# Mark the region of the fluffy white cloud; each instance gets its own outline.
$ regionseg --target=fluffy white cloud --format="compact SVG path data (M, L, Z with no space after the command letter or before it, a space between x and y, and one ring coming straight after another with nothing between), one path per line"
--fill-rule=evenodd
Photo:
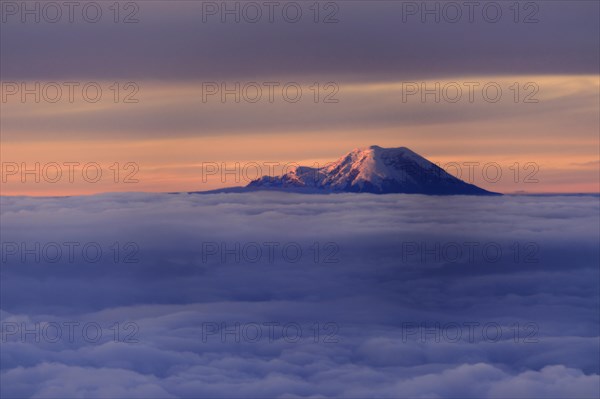
M598 397L598 241L599 205L597 196L507 196L499 198L254 193L250 194L186 195L131 194L65 198L2 198L1 320L2 324L1 397L369 397ZM30 250L22 260L21 243L29 250L50 243L78 242L73 262L64 255L53 264L43 252L39 264ZM256 262L253 253L215 253L207 243L235 250L236 245L278 243L272 262L265 254ZM500 257L478 251L456 258L450 251L467 243L479 249L492 243L503 251ZM104 254L96 263L85 258L79 250L86 243L98 243ZM279 251L287 242L300 246L303 256L293 262ZM136 243L135 263L124 263L125 243Z

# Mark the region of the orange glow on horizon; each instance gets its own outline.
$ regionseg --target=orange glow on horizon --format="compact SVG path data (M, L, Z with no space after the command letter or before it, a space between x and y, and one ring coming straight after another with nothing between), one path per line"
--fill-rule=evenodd
M213 162L234 169L236 161L242 165L252 162L264 165L263 174L269 174L268 162L295 163L309 166L333 161L355 148L376 144L385 147L406 146L454 174L452 168L456 164L477 163L477 169L493 162L501 165L503 176L496 184L486 180L479 169L472 183L489 190L507 193L522 192L541 193L600 192L599 169L598 76L524 76L520 77L479 77L488 81L500 82L507 87L514 81L536 81L540 88L540 103L515 106L509 100L503 104L405 104L399 101L401 83L395 82L340 85L341 101L329 107L336 117L329 121L330 115L316 113L310 104L296 108L287 103L275 110L265 106L217 104L214 109L231 115L230 119L254 117L258 122L281 109L293 116L304 111L310 124L286 127L273 131L264 131L250 122L243 130L233 126L231 131L212 130L210 126L200 129L198 134L159 132L147 135L126 130L117 138L104 132L102 125L85 124L86 118L115 115L121 119L125 109L150 117L159 109L176 123L194 110L212 113L214 108L202 108L193 85L149 83L143 88L146 95L140 103L125 108L120 104L3 104L2 143L0 154L3 166L14 163L32 168L34 164L76 162L81 165L92 163L100 165L104 177L94 184L80 177L71 183L66 181L34 183L31 173L24 184L16 173L4 177L0 194L42 196L95 194L105 192L171 192L200 191L247 184L251 179L227 177L203 176L203 163ZM55 130L41 131L27 130L28 120L34 117L57 121ZM79 134L60 130L61 123L78 120L88 127ZM340 120L352 118L354 114L364 115L367 122L355 126L337 125ZM526 183L522 180L536 168L540 168L533 176L538 183ZM136 168L140 168L133 175L137 183L122 182ZM440 82L477 80L476 76L458 79L446 79ZM466 180L469 166L463 165L461 179ZM427 119L428 115L445 117L441 120ZM367 121L377 116L372 125Z

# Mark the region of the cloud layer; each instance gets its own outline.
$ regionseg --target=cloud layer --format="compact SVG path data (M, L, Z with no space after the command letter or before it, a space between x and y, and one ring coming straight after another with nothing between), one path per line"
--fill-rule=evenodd
M598 350L598 196L507 196L499 198L345 195L318 196L272 193L237 195L166 195L130 194L64 198L2 197L2 397L473 397L598 397ZM73 242L73 261L63 252L59 259L51 242L63 248ZM83 255L82 247L102 249L101 260L93 261L93 251ZM56 340L56 325L63 334Z
M113 11L103 4L102 17L95 23L88 22L80 8L70 23L66 11L62 20L52 23L40 13L40 23L34 23L34 15L21 19L21 8L14 14L6 14L2 38L2 79L82 79L90 76L94 79L240 79L289 76L302 77L335 75L337 79L346 76L362 80L380 80L435 77L462 74L499 74L509 71L516 74L588 74L597 72L599 40L597 19L598 3L585 1L528 2L515 9L505 2L481 2L471 11L460 2L451 2L461 10L448 9L444 2L398 2L344 1L321 3L318 15L312 3L281 1L272 21L265 17L252 24L239 10L239 24L231 14L222 19L224 12L210 13L203 2L137 2L136 23L122 23L123 19L136 10L123 10L116 24ZM289 22L282 13L286 3L292 3L303 15L297 22ZM234 9L245 2L213 2L219 6ZM417 11L409 10L407 3L415 4ZM425 8L438 10L424 16ZM337 23L323 23L328 16ZM336 7L326 9L326 4L332 4Z

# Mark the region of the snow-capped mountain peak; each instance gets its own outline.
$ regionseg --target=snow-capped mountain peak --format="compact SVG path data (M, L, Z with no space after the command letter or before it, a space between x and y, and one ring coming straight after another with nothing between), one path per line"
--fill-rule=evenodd
M488 195L492 193L456 178L421 156L406 147L390 148L384 148L375 145L356 149L335 161L318 168L300 166L292 169L282 176L276 177L265 176L250 183L247 187L252 189L305 190L329 192L365 192L381 194L388 193L407 193L438 194L442 195L455 194Z

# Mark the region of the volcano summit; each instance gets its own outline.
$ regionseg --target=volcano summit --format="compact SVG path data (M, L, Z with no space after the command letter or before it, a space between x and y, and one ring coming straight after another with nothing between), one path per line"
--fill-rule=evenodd
M387 194L394 193L440 195L502 195L483 189L452 176L441 168L406 147L392 148L384 148L377 146L371 146L366 148L356 149L337 160L321 168L299 166L291 168L282 176L264 176L251 182L247 186L211 191L215 192L243 192L268 190L313 193L332 193L341 192Z

